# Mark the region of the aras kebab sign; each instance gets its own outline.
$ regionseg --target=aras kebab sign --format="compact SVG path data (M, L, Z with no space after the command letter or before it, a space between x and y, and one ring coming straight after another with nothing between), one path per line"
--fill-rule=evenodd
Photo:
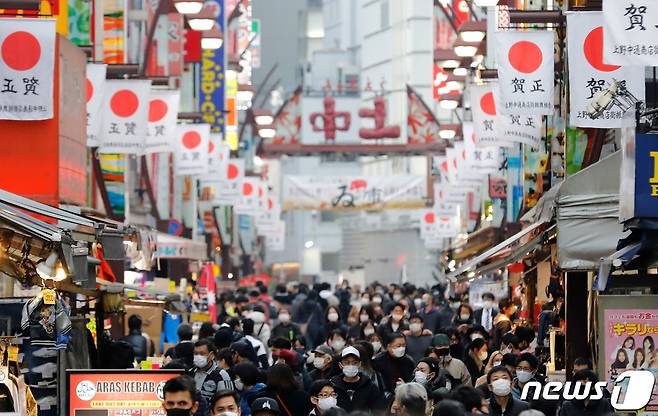
M67 414L73 416L111 416L126 415L157 416L165 414L162 405L164 384L168 380L181 374L183 371L173 370L112 370L106 371L92 370L67 370L67 381L69 409Z

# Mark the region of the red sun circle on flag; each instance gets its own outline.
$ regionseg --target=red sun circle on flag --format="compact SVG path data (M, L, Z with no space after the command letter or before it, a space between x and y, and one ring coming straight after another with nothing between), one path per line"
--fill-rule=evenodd
M253 192L253 186L252 184L248 182L244 182L242 191L243 195L248 196L252 194Z
M91 99L93 96L94 90L92 82L87 79L86 80L86 102L88 103Z
M273 208L273 203L272 199L268 199L268 210L272 210Z
M184 134L182 140L183 145L188 149L193 149L200 145L201 141L202 141L201 136L198 132L194 131L189 131L185 133Z
M166 115L168 111L168 107L166 102L161 99L155 99L150 101L149 106L148 122L156 122L162 120Z
M126 118L134 115L138 108L139 104L139 100L136 94L129 90L124 89L116 92L112 97L110 101L110 106L114 114L120 117Z
M424 221L429 224L433 224L435 221L435 214L432 212L427 212L424 217Z
M259 187L258 190L258 197L262 197L264 192L262 187Z
M4 40L1 47L1 52L2 58L8 67L16 71L25 71L33 68L39 61L41 57L41 47L37 38L31 33L24 31L16 31L7 36Z
M492 92L487 92L481 97L480 102L480 106L483 112L487 114L492 116L496 115L496 109L493 94Z
M210 154L214 152L215 146L213 142L211 141L209 141L209 146L208 151Z
M591 66L595 69L602 72L611 72L620 68L620 66L604 64L603 59L603 26L599 26L592 30L586 37L583 44L583 49L585 57Z
M520 41L513 44L508 53L508 59L513 68L522 73L527 74L535 72L541 65L543 61L543 55L541 49L536 43L528 41Z
M229 163L227 169L227 178L232 180L237 178L239 174L239 170L237 166L233 163Z

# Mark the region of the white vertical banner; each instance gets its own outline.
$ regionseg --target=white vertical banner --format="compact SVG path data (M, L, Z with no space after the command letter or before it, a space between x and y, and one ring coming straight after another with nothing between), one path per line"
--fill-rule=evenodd
M94 64L88 63L86 67L86 103L87 125L87 147L98 147L100 143L99 136L102 127L101 112L101 108L105 91L107 64Z
M265 235L266 230L271 229L276 223L280 219L281 207L278 196L271 192L268 192L267 200L264 209L261 209L255 219L256 226L260 235Z
M148 104L151 85L151 80L107 80L102 109L102 126L100 136L100 143L98 151L102 153L138 154L142 152L147 131Z
M603 0L603 45L604 49L603 60L606 64L623 65L658 66L658 28L656 24L658 20L658 4L654 1L622 0Z
M503 31L495 33L496 51L500 92L499 108L501 113L535 115L553 115L554 103L554 31L538 30L536 31Z
M174 142L176 135L176 129L180 96L180 92L176 90L152 90L150 94L148 117L148 134L145 139L144 154L154 153L173 152L175 148Z
M11 120L43 120L53 118L54 104L55 41L56 33L56 24L54 19L8 18L0 20L0 119Z
M244 159L229 159L223 166L221 170L219 185L217 192L216 198L214 202L219 205L235 205L238 203L242 189L242 182L245 175L245 163Z
M175 153L175 174L179 176L184 175L201 175L207 173L210 128L210 124L178 124L175 142L176 146Z
M447 202L447 195L446 191L448 187L445 183L434 183L434 203L432 209L433 212L438 215L457 215L457 204Z
M466 158L465 166L468 171L483 174L497 173L499 166L499 159L500 152L499 148L495 146L479 147L477 145L472 123L467 122L462 125L464 149Z
M498 134L496 101L494 95L492 83L481 85L471 85L470 90L471 108L473 116L473 123L476 140L477 145L482 147L491 146L512 146L510 142L502 139Z
M237 214L256 216L260 205L259 198L259 192L262 193L261 184L261 179L254 177L244 177L242 184L240 197L234 209Z
M230 154L230 146L223 141L223 134L219 133L210 133L208 170L208 179L213 180L219 180L222 172L223 164L229 160Z
M588 105L596 100L595 94L608 88L615 80L625 85L626 89L642 102L645 97L645 75L643 66L618 66L605 63L603 57L603 45L604 33L602 12L575 12L567 15L567 33L569 72L570 102L570 125L577 127L610 128L617 128L635 125L635 112L633 107L624 113L619 107L613 106L596 119L592 119L587 112Z
M428 239L433 237L436 233L437 214L431 209L424 209L418 211L420 216L420 237L423 239Z
M278 220L272 230L265 237L266 248L271 251L284 251L285 247L286 223L282 220Z

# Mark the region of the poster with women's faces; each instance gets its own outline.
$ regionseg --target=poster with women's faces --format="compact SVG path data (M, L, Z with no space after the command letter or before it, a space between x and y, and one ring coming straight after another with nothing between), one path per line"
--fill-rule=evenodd
M606 381L614 381L618 375L625 371L637 369L647 370L653 372L658 386L658 309L605 309L604 314L604 346L606 377ZM655 396L641 414L646 415L655 415L658 410L658 396Z

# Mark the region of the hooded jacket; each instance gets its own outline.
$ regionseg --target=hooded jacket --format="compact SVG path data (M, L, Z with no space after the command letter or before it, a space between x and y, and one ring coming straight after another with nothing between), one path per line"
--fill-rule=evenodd
M355 411L363 411L367 412L385 409L386 404L383 393L376 387L368 376L360 373L359 380L355 383L346 383L343 379L343 375L338 375L331 379L335 387L337 395L337 405L349 413Z
M558 412L558 416L595 416L604 415L616 412L608 399L603 398L599 400L590 400L586 405L584 400L571 400L565 401Z

